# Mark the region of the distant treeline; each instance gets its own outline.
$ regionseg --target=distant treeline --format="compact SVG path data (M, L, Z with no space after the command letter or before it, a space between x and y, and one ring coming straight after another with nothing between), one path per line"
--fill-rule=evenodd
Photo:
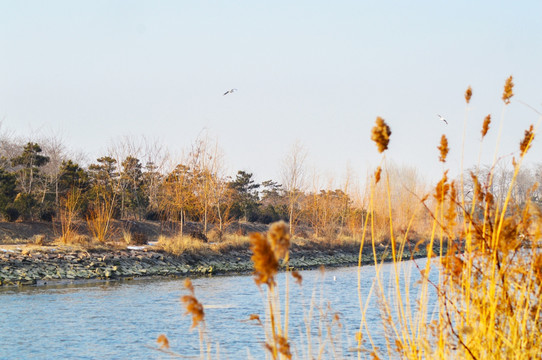
M67 211L84 221L101 212L108 212L113 219L169 221L181 223L195 221L203 223L206 231L210 223L221 229L231 221L242 221L268 223L280 220L290 221L294 216L297 223L307 224L320 233L344 226L353 218L361 222L362 212L354 207L351 198L342 190L321 190L316 193L304 192L297 188L285 189L283 185L271 180L256 184L252 172L238 171L234 177L223 176L218 154L204 141L198 142L183 162L174 165L166 172L152 161L142 162L138 157L129 155L119 159L111 155L100 157L93 163L85 167L72 160L51 151L44 151L40 145L34 142L18 145L3 139L0 163L0 213L4 221L29 220L52 221L66 215ZM296 202L291 206L293 198Z
M0 214L4 221L29 220L53 221L68 217L88 220L99 215L111 219L168 221L182 224L188 221L202 222L205 233L211 224L220 231L231 221L242 221L268 223L280 220L307 227L317 236L334 236L341 232L350 235L360 233L369 207L362 192L353 195L347 180L341 188L320 189L315 186L308 190L306 174L301 165L304 158L300 148L295 148L286 161L282 183L271 180L256 183L252 173L240 170L233 177L224 175L218 151L206 141L197 141L184 160L165 168L163 160L147 158L144 162L135 155L115 156L111 154L99 158L88 166L82 166L68 157L58 143L49 140L45 150L36 142L18 143L4 136L1 140L0 163ZM388 190L397 207L392 210L397 219L404 218L406 223L396 220L397 227L404 230L410 226L420 232L421 224L407 225L428 188L413 169L390 166L387 185L380 185L383 198ZM530 169L521 170L512 195L519 205L528 197L539 204L542 200L541 190L534 185L542 179L542 164ZM504 168L496 170L490 186L497 198L504 197L511 179L511 171ZM476 185L472 183L470 173L477 174L481 182L489 169L469 169L465 176L464 188L467 199ZM379 209L378 204L372 206L375 217L374 225L385 224L390 214L389 209ZM417 216L422 224L425 216L422 210Z

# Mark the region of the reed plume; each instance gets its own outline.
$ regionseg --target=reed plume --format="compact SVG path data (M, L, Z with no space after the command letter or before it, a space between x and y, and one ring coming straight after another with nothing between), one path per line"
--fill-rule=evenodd
M472 96L472 90L471 86L469 86L466 91L465 94L466 103L469 104L470 102L470 100Z
M437 201L438 203L442 203L447 194L450 189L450 183L449 185L448 180L447 173L448 175L448 170L446 170L443 175L443 176L436 186L435 189L434 197Z
M514 96L513 91L514 84L513 81L513 77L511 76L506 80L502 97L502 99L506 105L510 103L510 99Z
M186 315L192 315L192 324L191 328L197 327L204 319L204 312L203 305L199 302L195 296L194 288L190 279L186 279L184 283L185 288L190 291L190 295L186 295L182 296L181 301L185 303L186 309Z
M374 175L375 179L375 184L378 184L381 178L381 174L382 170L380 166L379 165L375 171Z
M290 345L287 338L283 336L277 335L278 352L288 359L292 359L292 355L290 349Z
M482 135L482 139L486 136L487 132L488 132L491 121L491 116L489 113L484 119L483 126L481 131Z
M448 143L447 139L445 135L442 135L440 143L441 144L437 147L440 152L439 161L444 163L446 162L446 158L449 151Z
M522 157L524 156L529 149L531 144L534 139L534 129L533 125L530 125L529 129L525 130L525 134L524 137L520 143L520 152Z
M447 223L447 229L451 234L456 225L456 220L458 215L457 210L457 205L459 202L459 200L456 181L450 183L450 189L449 202L447 210L445 214L445 218Z
M160 335L159 335L156 341L160 346L159 349L169 349L169 341L166 335L162 334Z
M281 323L280 305L278 295L275 289L276 282L275 277L278 272L279 266L279 259L283 259L286 264L288 263L290 240L291 237L285 222L282 221L271 224L267 234L255 233L250 233L251 249L253 253L251 259L254 264L254 281L259 286L265 283L268 287L268 314L270 319L271 335L266 334L267 341L264 345L266 349L270 352L274 360L281 358L291 359L292 357L288 340L288 288L286 284L285 299L284 328ZM256 320L261 324L258 316L251 316L251 320ZM299 274L293 278L302 278ZM288 265L286 269L288 272Z
M391 132L390 127L386 123L384 119L378 116L376 120L376 125L372 129L372 133L371 138L376 144L379 152L381 153L387 150L390 138Z
M302 284L303 279L301 274L297 271L292 271L292 277L294 277L296 283L297 283L300 287Z
M266 283L271 289L275 284L275 280L274 278L278 271L279 264L271 245L265 236L260 233L250 233L251 249L253 253L251 259L254 264L254 281L259 286Z
M268 239L271 245L271 247L277 259L283 259L287 260L290 243L290 236L287 224L283 221L272 223L267 234Z

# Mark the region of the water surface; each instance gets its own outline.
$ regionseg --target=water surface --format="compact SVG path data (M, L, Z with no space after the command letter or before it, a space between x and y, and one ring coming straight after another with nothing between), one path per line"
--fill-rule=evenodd
M170 359L171 356L152 349L159 334L166 334L174 351L187 356L198 356L200 352L198 332L190 329L192 320L185 314L179 297L188 293L183 288L183 281L178 279L153 279L123 282L91 283L74 285L9 288L0 289L0 358L15 359L57 359L61 358L84 359ZM207 336L213 345L213 359L218 345L221 359L265 358L262 344L265 339L263 328L245 321L253 313L265 318L265 294L255 285L252 276L245 275L193 279L196 295L205 306ZM336 313L343 327L332 330L340 346L336 353L347 359L356 355L346 350L354 345L354 334L358 329L361 316L357 290L358 268L351 267L327 270L324 274L318 270L301 272L304 284L300 288L290 280L290 336L293 344L308 344L306 326L310 321L313 346L318 346L318 314L326 312L328 320ZM384 348L381 322L376 301L369 306L367 317L378 344ZM364 300L372 287L375 274L375 267L368 266L360 268L362 296ZM393 264L385 264L382 269L384 282L389 282ZM296 356L305 357L307 346L292 346ZM418 278L415 268L408 280L413 285ZM279 288L284 289L284 274L279 275ZM412 262L405 262L406 268L412 268ZM324 329L326 321L321 324Z

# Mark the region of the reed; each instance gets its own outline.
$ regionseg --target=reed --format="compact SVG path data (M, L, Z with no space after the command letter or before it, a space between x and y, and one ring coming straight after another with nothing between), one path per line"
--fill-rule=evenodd
M361 324L357 339L359 358L365 350L374 358L435 359L529 359L538 357L542 351L542 324L540 313L542 307L540 267L542 263L541 241L542 210L528 200L521 207L511 201L512 190L523 161L532 144L535 134L535 127L530 125L519 144L518 159L514 159L514 173L507 195L502 202L497 201L491 190L492 173L484 180L471 173L475 187L473 199L468 202L456 182L449 179L447 169L433 191L433 204L423 200L433 219L433 228L425 261L416 265L421 277L416 287L410 284L408 272L393 255L393 287L386 288L377 270L374 293L380 305L381 317L386 329L386 350L374 347L370 329L364 317L366 309L360 291ZM513 84L511 76L506 82L502 98L506 107L513 95ZM440 160L444 163L449 149L444 135L439 146ZM482 139L487 134L491 118L487 115L482 127ZM432 292L437 295L437 307L433 306L428 295ZM467 104L471 101L472 90L470 86L465 95ZM433 243L440 243L440 253L432 253ZM395 238L390 217L390 235L393 245ZM373 137L381 153L383 144ZM375 267L379 267L381 263L375 254ZM437 274L438 280L432 280L431 272ZM375 175L374 185L379 180ZM398 243L400 250L404 244Z
M528 199L523 205L512 201L512 193L525 156L531 149L541 118L526 130L513 160L513 176L506 195L502 200L491 192L496 159L487 178L481 179L474 173L469 174L475 188L468 200L464 190L463 174L459 180L450 179L449 170L444 169L440 180L430 191L418 198L420 205L401 226L401 232L397 231L393 209L396 205L390 184L392 173L388 170L386 155L391 136L391 128L379 116L370 136L382 156L381 162L374 173L369 188L368 206L360 230L358 270L362 269L362 255L372 254L376 275L372 286L367 293L361 290L361 271L358 271L358 298L360 313L359 330L354 334L346 334L355 345L346 356L341 349L341 316L325 306L316 306L313 298L306 320L306 333L302 344L293 344L288 331L289 307L289 276L301 287L302 276L288 268L290 246L299 246L299 240L292 242L285 222L273 224L268 233L254 233L250 235L250 247L254 264L254 281L262 292L266 309L265 317L253 313L248 320L260 326L267 336L264 346L268 359L306 358L311 359L355 357L359 359L527 359L540 358L542 348L542 209ZM401 260L410 245L408 239L421 212L430 219L428 237L417 242L416 247L427 247L427 258L413 261L414 267L407 267ZM378 348L374 328L367 320L368 307L375 301L378 305L386 344L385 348ZM391 279L387 283L381 270L384 260L377 241L386 236L391 256ZM193 289L187 286L190 293L183 299L194 319L205 316L199 313ZM438 146L438 160L445 165L450 147L444 134ZM505 107L510 104L514 85L510 76L506 81L502 97ZM276 281L281 263L287 267L285 289L278 289ZM483 141L490 128L491 118L489 114L483 121L481 132ZM386 233L381 233L385 227L376 226L383 211L387 212ZM317 346L312 338L314 318L318 318L318 342ZM467 113L473 94L470 85L465 94ZM413 283L414 271L418 280Z

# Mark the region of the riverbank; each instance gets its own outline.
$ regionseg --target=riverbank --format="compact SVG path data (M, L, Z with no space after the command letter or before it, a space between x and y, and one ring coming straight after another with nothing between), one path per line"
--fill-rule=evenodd
M247 273L252 271L251 253L249 249L237 249L218 254L200 253L187 253L176 256L168 253L155 246L130 246L124 249L90 249L53 246L0 247L0 284L4 286L38 285L48 283L88 280L108 280L155 276L170 277L205 276L226 274ZM328 267L350 266L358 264L359 247L336 247L325 250L299 246L292 246L289 266L295 270L313 269L321 266ZM374 262L371 248L367 248L363 250L362 263L369 264ZM383 246L379 251L380 256L391 257ZM412 255L417 258L425 256L425 248ZM408 253L403 258L410 259L412 254Z

